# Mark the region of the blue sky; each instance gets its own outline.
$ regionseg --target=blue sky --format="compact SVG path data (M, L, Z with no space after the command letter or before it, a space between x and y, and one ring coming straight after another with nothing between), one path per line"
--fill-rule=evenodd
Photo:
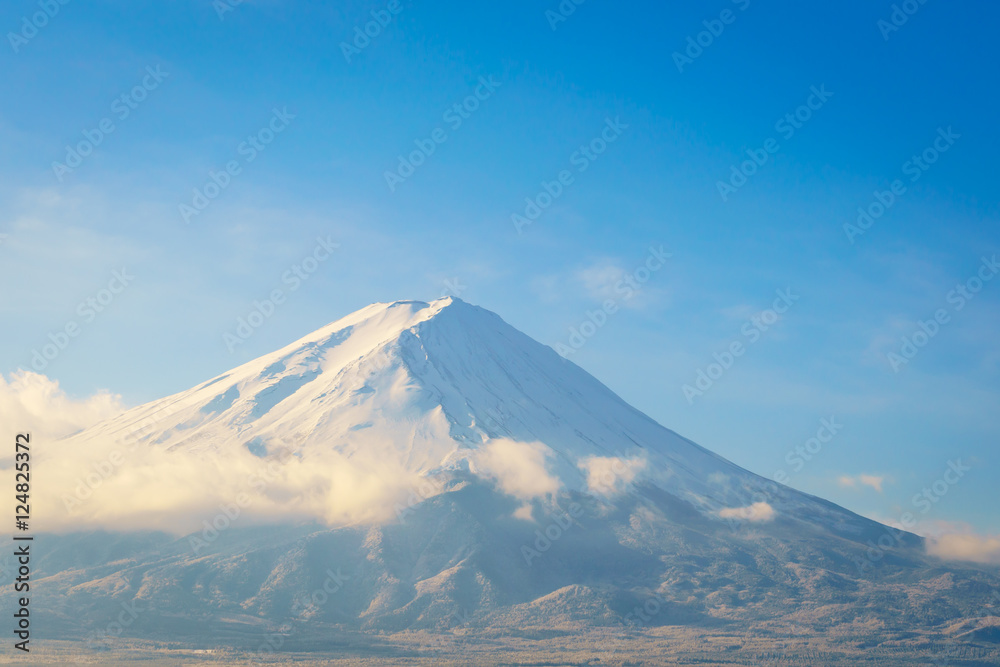
M65 4L13 0L1 10L0 81L0 234L1 373L27 369L50 336L75 323L78 334L41 369L74 397L109 388L133 405L180 390L287 343L370 302L455 295L490 309L544 344L564 344L609 299L615 310L570 357L639 408L674 430L762 475L786 471L791 485L869 515L894 521L957 459L972 468L921 521L967 523L982 533L1000 533L996 502L1000 279L965 298L956 294L997 251L996 117L997 7L914 2L894 18L890 1L791 6L748 0L623 6L589 0L555 21L560 3L350 3L71 1ZM247 340L227 345L225 336L276 288L287 297ZM699 396L683 391L736 341L745 351ZM945 321L897 371L888 357L941 310ZM798 469L794 453L832 416L842 428ZM661 247L671 256L635 291L614 288ZM897 195L862 234L844 232L862 207L875 211L898 178ZM792 290L791 306L765 330L753 322L776 301L776 290ZM511 219L547 190L560 194L520 231ZM361 49L343 50L374 16L386 23ZM435 147L411 173L395 171L421 145ZM318 240L340 245L304 270ZM206 188L215 196L195 215L180 208L198 203ZM740 184L721 196L719 181Z

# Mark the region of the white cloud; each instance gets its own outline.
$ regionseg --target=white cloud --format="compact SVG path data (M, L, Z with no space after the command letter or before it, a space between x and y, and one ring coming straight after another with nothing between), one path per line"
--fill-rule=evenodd
M619 258L602 257L585 266L558 273L536 276L531 281L531 289L543 303L564 303L582 298L594 304L603 304L607 301L613 301L617 308L642 309L654 304L663 304L669 300L670 293L666 286L650 279L654 272L641 263L629 270ZM637 277L636 272L641 270L642 275Z
M615 290L615 286L625 273L625 270L613 261L604 259L584 269L577 271L575 275L576 279L583 287L588 297L595 301L602 302L607 299L620 300L622 295Z
M441 492L442 488L403 468L402 464L361 454L349 455L330 449L297 450L274 438L266 438L267 458L260 458L244 447L216 451L208 447L196 452L157 447L141 434L131 438L132 427L124 422L112 437L94 437L90 432L52 443L37 455L37 469L45 471L33 485L33 502L38 530L78 530L82 527L127 530L153 528L183 534L203 528L203 521L221 520L238 525L305 519L320 520L334 526L389 521L397 518L397 511ZM157 431L154 427L144 436L155 439Z
M926 538L926 549L928 554L947 560L965 561L996 565L1000 565L1000 535L983 535L978 533L967 523L942 520L931 520L921 524L917 532Z
M586 473L586 483L589 492L607 496L611 496L622 492L646 466L647 462L641 458L622 459L617 457L607 457L591 456L580 461L578 465Z
M716 472L709 474L708 479L709 483L720 485L724 485L728 483L730 479L730 475L720 472Z
M776 513L772 506L766 502L761 501L745 507L737 508L724 508L717 513L721 518L728 519L740 519L752 522L764 522L772 520Z
M526 503L515 510L512 516L518 519L528 521L533 521L533 509L532 505Z
M441 491L437 486L424 494L425 480L389 461L350 456L326 449L303 455L280 455L284 443L270 437L267 450L276 454L263 460L242 447L220 453L208 448L195 454L152 446L151 440L160 433L146 406L127 413L119 396L103 391L78 399L66 395L55 380L34 372L18 371L5 378L0 374L0 440L12 444L17 433L30 432L31 438L32 486L33 528L40 530L121 529L159 529L183 533L201 528L202 520L211 520L226 510L239 512L241 522L307 517L338 525L394 519L397 507L416 492L418 501ZM0 455L0 473L13 477L13 445ZM112 420L97 437L90 431L73 435L107 420ZM13 513L13 495L0 505Z
M853 488L859 485L863 486L867 486L882 494L883 486L886 481L886 477L878 475L861 474L856 476L844 475L839 477L837 481L840 486L847 488Z
M553 455L552 450L541 442L522 442L506 439L497 439L491 441L475 453L474 460L477 474L496 480L501 490L510 495L523 499L535 498L555 493L560 487L559 480L547 473L546 460Z
M968 561L987 564L1000 565L1000 535L986 536L980 535L970 532L945 534L927 539L926 545L927 553L947 560Z
M0 436L3 442L11 442L18 432L30 432L35 441L44 442L61 438L117 415L125 410L120 397L102 390L87 398L75 399L67 396L57 382L44 375L29 371L14 371L7 380L0 373Z
M182 450L153 444L163 434L160 419L170 420L170 410L159 413L145 405L126 413L119 397L103 391L81 400L68 397L54 380L32 372L18 372L6 379L0 376L0 426L11 429L3 439L11 443L19 430L32 432L32 468L40 471L37 481L32 475L33 529L57 531L101 528L123 530L154 528L183 534L202 529L204 521L251 525L279 520L318 519L332 525L393 521L400 511L444 491L443 483L432 483L403 464L363 450L344 453L332 447L302 449L295 439L263 435L266 459L243 447L216 450L212 445ZM545 467L553 452L545 444L496 440L471 454L473 466L482 476L495 480L502 491L525 500L557 493L560 483ZM0 473L12 475L13 457L9 450L0 460ZM97 432L75 433L112 417L117 419ZM514 515L521 519L531 519L531 505L525 505ZM369 448L373 452L384 452L394 444ZM5 506L13 514L13 496Z

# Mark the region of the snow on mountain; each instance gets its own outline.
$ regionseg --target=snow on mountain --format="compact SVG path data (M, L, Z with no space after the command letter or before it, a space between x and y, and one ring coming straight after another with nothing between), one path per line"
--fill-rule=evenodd
M707 513L750 521L808 512L811 518L843 523L846 512L753 475L674 433L634 409L585 371L512 327L495 314L451 297L429 303L410 301L371 305L320 329L279 350L239 366L192 389L138 407L54 445L47 460L46 527L148 527L186 531L245 493L244 515L258 519L311 518L335 525L388 520L417 489L421 498L443 491L451 474L461 470L495 482L501 490L527 503L573 490L610 498L646 480ZM531 518L527 504L520 516Z

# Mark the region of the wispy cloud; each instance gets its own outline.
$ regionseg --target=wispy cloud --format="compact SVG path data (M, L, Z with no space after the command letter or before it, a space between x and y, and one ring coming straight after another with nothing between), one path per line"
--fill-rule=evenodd
M745 507L733 508L724 508L717 513L722 519L739 519L752 522L764 522L773 520L776 513L774 509L769 503L761 501Z
M597 301L616 298L615 284L624 276L625 271L617 260L604 258L576 272L574 276L576 281L584 290L588 298Z
M546 461L555 454L549 447L539 442L522 442L506 439L495 439L480 450L474 458L477 474L494 479L504 492L521 499L530 499L556 493L560 486L559 480L548 473Z
M646 467L647 461L642 458L621 459L617 457L608 457L590 456L579 462L578 467L585 472L587 489L592 493L608 496L619 494L627 488L635 479L638 473Z
M584 300L598 305L612 299L620 308L641 309L669 299L670 291L662 278L652 277L664 264L658 262L656 271L647 271L642 263L632 264L616 257L601 257L585 265L567 269L559 272L535 276L531 282L532 290L543 303L556 303L571 300ZM640 271L642 276L638 279L635 272Z
M641 309L663 301L670 295L662 277L658 280L652 277L653 273L645 270L642 264L635 266L628 265L620 259L602 258L575 272L571 278L577 290L581 290L586 298L596 303L602 303L608 300L613 300L621 307L633 309ZM644 271L642 278L637 277L637 271Z
M28 371L16 371L5 378L0 373L0 434L6 442L12 442L17 428L30 430L34 438L44 441L59 439L121 413L125 410L120 397L105 391L99 391L90 396L78 399L68 396L60 387L59 383L44 375Z
M860 474L855 476L845 475L840 476L837 481L840 486L846 488L856 488L862 486L866 486L871 488L880 493L883 493L883 487L888 479L883 475Z
M945 521L937 521L926 525L924 532L927 538L926 549L928 554L944 559L996 565L1000 565L1000 535L978 534L968 524Z

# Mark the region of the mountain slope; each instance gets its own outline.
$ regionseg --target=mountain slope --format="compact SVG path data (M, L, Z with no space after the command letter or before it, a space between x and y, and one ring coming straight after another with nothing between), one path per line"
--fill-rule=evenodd
M388 511L428 479L464 470L496 480L502 489L525 500L567 491L585 491L614 496L629 483L649 482L705 512L765 520L775 513L824 523L833 529L860 534L872 526L844 510L753 475L664 428L630 406L582 369L506 324L495 314L448 297L431 303L403 302L372 305L325 327L280 350L247 363L189 390L136 408L70 439L56 451L61 458L66 450L104 452L116 442L130 446L129 468L150 471L132 476L133 487L116 478L93 491L98 500L77 505L73 516L106 527L131 523L126 510L141 510L143 520L176 526L170 515L188 515L198 502L183 502L175 513L170 506L143 506L113 513L99 497L141 495L143 484L155 484L155 478L185 479L204 510L229 500L264 461L277 458L285 463L269 498L255 509L266 517L305 516L337 525L388 518ZM201 475L186 475L186 466L193 460L238 471L242 479L207 479ZM359 497L370 507L359 509Z
M602 628L652 633L667 626L770 632L791 626L816 635L834 627L859 644L895 642L902 648L949 637L963 627L964 647L985 656L990 650L990 607L999 601L995 569L950 567L924 554L921 540L757 476L688 441L635 410L583 370L509 326L494 314L454 299L375 304L194 388L137 408L47 448L38 456L53 532L39 537L37 614L53 632L92 637L121 613L121 605L139 610L125 635L206 645L220 641L245 648L274 632L303 651L326 650L338 642L359 642L371 650L389 633L516 633L535 639Z

